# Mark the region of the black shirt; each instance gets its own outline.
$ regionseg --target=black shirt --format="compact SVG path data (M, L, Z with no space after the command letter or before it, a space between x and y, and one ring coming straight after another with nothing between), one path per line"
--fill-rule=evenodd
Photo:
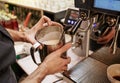
M11 64L15 62L16 58L15 60L15 56L14 43L10 35L6 30L4 27L0 26L0 83L17 83L16 80L15 76L11 68Z

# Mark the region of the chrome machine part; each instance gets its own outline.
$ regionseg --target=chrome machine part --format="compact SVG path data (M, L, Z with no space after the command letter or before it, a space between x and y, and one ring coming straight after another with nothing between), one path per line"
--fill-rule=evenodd
M77 55L81 57L88 57L89 47L89 39L90 35L88 34L90 34L90 30L88 29L86 29L86 32L85 30L81 30L81 28L87 28L88 28L90 24L89 20L85 21L82 21L81 25L80 26L77 31L73 37L73 42L72 51Z
M111 54L115 54L117 49L117 42L118 34L120 30L120 24L118 24L119 17L119 15L115 24L115 27L117 27L115 35L115 37L114 37L112 42L110 46L109 45L110 51L111 52L113 53Z
M92 22L91 24L91 19L89 19L90 15L90 11L89 10L79 9L80 13L80 19L79 17L80 21L79 19L77 23L76 21L76 24L72 27L71 32L73 33L74 31L74 34L72 34L73 38L72 45L72 51L77 55L81 57L88 57L89 49L89 41L90 33L90 29Z

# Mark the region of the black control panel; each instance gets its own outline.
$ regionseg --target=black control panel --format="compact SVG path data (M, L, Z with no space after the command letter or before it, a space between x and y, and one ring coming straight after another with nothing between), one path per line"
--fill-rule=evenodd
M64 24L68 26L71 26L75 24L79 17L79 9L71 9L69 8L66 13L65 18Z

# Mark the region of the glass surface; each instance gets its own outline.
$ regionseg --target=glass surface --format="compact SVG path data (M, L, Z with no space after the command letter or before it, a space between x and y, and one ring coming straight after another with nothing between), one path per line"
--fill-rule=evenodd
M94 7L97 8L105 9L109 10L116 11L120 12L120 0L94 0Z

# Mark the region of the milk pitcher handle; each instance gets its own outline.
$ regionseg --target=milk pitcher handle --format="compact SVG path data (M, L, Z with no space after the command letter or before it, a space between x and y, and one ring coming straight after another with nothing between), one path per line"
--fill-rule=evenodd
M42 44L38 42L36 43L30 48L30 52L32 59L34 62L34 63L38 65L38 63L36 62L34 53L37 51L38 51L38 47L41 46L42 46Z

